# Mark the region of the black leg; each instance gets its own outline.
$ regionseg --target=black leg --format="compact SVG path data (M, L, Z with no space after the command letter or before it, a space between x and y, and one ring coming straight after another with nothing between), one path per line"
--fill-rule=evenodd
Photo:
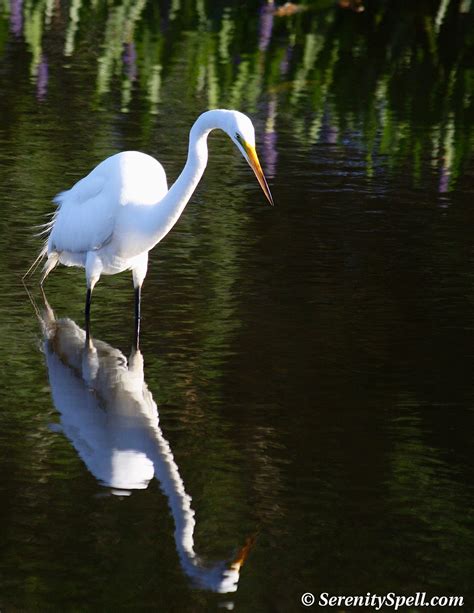
M88 287L86 296L85 315L86 337L89 338L90 334L90 317L91 299L92 291Z
M137 350L139 347L140 323L141 319L141 286L135 287L135 337L134 341L135 347Z

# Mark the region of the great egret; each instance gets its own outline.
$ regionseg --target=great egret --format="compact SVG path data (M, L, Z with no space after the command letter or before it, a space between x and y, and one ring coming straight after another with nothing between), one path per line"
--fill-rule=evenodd
M43 315L37 311L44 334L43 350L45 355L53 401L60 415L60 424L55 428L69 439L88 469L101 484L111 488L111 493L124 496L130 495L132 491L146 488L155 475L167 499L175 524L174 540L181 565L186 574L201 588L221 593L235 592L238 587L240 570L246 559L253 542L253 537L231 558L211 565L205 564L194 550L195 513L191 505L192 499L187 492L169 443L160 427L158 409L144 378L144 362L140 350L133 349L128 361L121 351L100 340L93 340L70 318L57 319L46 300Z
M51 221L44 226L43 233L47 235L47 240L35 264L47 255L40 284L58 263L85 268L87 287L85 314L88 331L92 290L102 274L113 274L128 270L132 271L135 296L136 340L139 332L141 289L147 271L148 253L171 229L179 218L201 178L206 167L208 158L207 137L212 130L220 129L227 133L253 170L269 202L274 203L255 149L255 131L250 119L239 111L218 109L205 112L199 116L190 131L187 161L179 177L168 191L165 172L161 164L151 156L135 151L126 151L108 157L70 189L57 195L55 201L59 206Z

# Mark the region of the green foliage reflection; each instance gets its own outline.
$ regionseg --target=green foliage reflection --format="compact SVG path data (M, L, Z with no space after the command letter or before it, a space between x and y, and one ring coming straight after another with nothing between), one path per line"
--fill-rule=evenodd
M415 185L430 168L439 174L439 192L451 191L471 155L473 136L472 108L474 76L467 60L474 44L471 2L369 2L362 12L362 4L326 0L302 2L292 15L283 15L273 2L217 3L194 0L155 3L148 0L115 2L71 0L66 8L50 1L16 0L0 5L3 33L8 19L12 36L25 39L31 54L30 75L37 85L38 97L43 97L57 76L54 66L48 67L47 57L53 55L60 36L63 57L79 63L86 43L95 46L97 103L101 104L119 89L121 110L126 113L135 101L146 101L142 113L160 113L162 100L161 91L177 64L181 64L187 96L205 97L208 107L226 106L254 112L270 98L276 102L270 122L275 133L280 130L280 116L288 123L302 147L309 147L321 141L340 142L349 134L367 151L366 173L370 177L374 171L374 159L394 169L411 160Z

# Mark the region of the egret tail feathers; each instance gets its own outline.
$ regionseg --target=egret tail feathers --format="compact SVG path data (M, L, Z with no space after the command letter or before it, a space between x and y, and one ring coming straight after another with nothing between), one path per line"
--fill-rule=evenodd
M51 219L45 223L34 226L35 230L40 230L34 235L38 237L44 236L49 234L54 226L57 218L57 211L55 211L50 215Z
M29 275L34 273L43 258L46 257L47 253L47 245L45 245L41 250L38 255L34 261L23 276L22 277L22 281L24 281Z
M33 227L39 231L34 235L39 237L49 235L55 223L57 215L57 210L48 216L52 217L45 223ZM21 281L24 281L29 275L34 273L43 258L46 257L48 249L48 241L47 238L42 248L37 257L29 268L23 276ZM45 267L46 270L46 264Z

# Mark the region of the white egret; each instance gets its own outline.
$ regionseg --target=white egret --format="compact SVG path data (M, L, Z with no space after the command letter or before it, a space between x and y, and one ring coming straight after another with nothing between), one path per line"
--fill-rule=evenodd
M200 180L206 167L208 158L207 137L212 130L220 129L227 133L253 170L269 202L273 204L271 194L255 150L255 132L251 119L238 111L218 109L206 112L199 116L190 131L187 161L180 175L168 191L166 176L162 165L151 156L135 151L126 151L111 156L103 161L70 189L56 196L57 210L43 231L47 236L46 244L37 259L47 256L42 275L41 284L58 263L85 268L87 287L85 314L88 331L92 290L102 274L113 274L128 270L132 270L135 298L136 339L139 333L141 288L147 272L148 253L171 229L179 218Z

